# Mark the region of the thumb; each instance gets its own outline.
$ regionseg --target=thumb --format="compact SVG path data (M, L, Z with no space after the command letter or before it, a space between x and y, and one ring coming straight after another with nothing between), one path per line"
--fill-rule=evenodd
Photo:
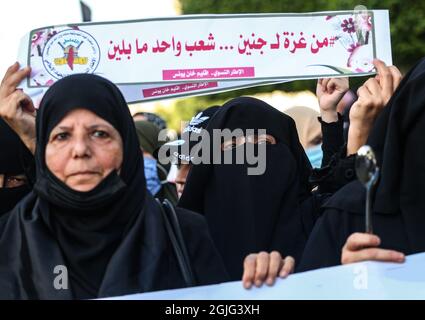
M18 102L23 112L28 113L34 115L36 110L33 103L32 99L27 95L21 91L18 98Z
M323 87L322 81L319 82L318 80L316 87L316 94L318 97L319 99L320 97L323 93L324 92Z

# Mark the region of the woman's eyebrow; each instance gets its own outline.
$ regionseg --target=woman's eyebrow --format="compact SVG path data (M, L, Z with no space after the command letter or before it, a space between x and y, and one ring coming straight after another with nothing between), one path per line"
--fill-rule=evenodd
M94 124L89 126L88 125L88 129L93 129L104 128L108 128L112 127L106 124Z
M53 129L52 132L54 131L61 130L69 131L72 130L72 127L66 126L60 125L62 126L59 126Z

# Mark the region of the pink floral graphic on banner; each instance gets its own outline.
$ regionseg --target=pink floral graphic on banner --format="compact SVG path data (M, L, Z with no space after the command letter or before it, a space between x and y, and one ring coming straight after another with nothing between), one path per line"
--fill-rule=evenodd
M333 28L338 34L335 38L346 50L349 54L346 65L348 69L328 65L324 65L341 73L349 73L353 71L360 73L364 73L373 71L373 44L369 41L372 30L372 18L369 12L363 11L342 20L338 15L328 16L324 19L332 24Z

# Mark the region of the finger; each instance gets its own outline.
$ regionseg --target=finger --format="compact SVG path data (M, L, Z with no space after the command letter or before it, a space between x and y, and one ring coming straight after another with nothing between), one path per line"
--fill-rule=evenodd
M320 99L321 96L325 93L326 89L324 85L323 86L323 81L326 79L319 79L317 83L316 90L316 94L319 99Z
M256 254L250 254L245 258L244 263L244 270L242 280L244 288L249 289L252 285L254 281L255 272L256 268Z
M393 87L394 91L395 91L401 81L403 76L398 68L394 66L390 66L389 69L390 73L391 72L393 80Z
M350 235L346 242L345 246L347 250L352 251L354 251L368 247L374 247L379 246L380 242L380 238L377 236L372 234L360 233L355 233L351 235Z
M284 263L279 275L281 278L285 278L290 274L293 272L295 265L295 261L293 257L289 256L288 256L284 259Z
M323 79L322 84L322 88L325 92L327 89L329 81L330 83L331 78L325 78L326 79Z
M363 98L369 99L372 94L367 87L363 85L363 86L360 87L357 91L357 93L358 99Z
M329 79L329 80L326 85L326 91L330 93L332 93L335 89L337 86L337 79L333 78Z
M29 113L35 115L36 110L33 103L32 99L26 94L24 92L20 91L21 92L19 96L19 105L22 109L24 112Z
M382 89L381 88L378 81L374 78L369 78L364 84L364 85L372 95L377 96L375 95L380 95Z
M319 99L320 97L320 96L323 92L322 79L319 79L316 86L316 94Z
M283 261L282 257L279 252L275 251L274 251L270 253L270 258L268 271L266 283L270 286L273 285L283 262Z
M352 257L352 262L368 261L373 261L392 262L399 263L404 262L405 258L404 254L393 250L388 250L376 248L368 248L370 249L365 249L357 251L358 252L353 252Z
M30 97L21 91L17 90L11 94L8 98L8 102L3 104L0 108L0 116L4 118L8 122L13 122L16 118L20 107L23 113L24 112L35 116L35 108L32 101Z
M17 112L19 107L20 99L22 99L21 92L17 91L16 91L9 95L0 106L0 117L2 117L8 122L13 121L16 117Z
M336 89L340 91L347 91L349 86L349 84L348 77L343 77L339 78L331 78L327 85L328 90L330 90L332 91Z
M20 63L16 62L8 68L1 82L2 86L4 82L4 81L14 73L18 70L19 70L19 64Z
M339 77L334 79L335 87L336 88L341 91L347 91L349 88L349 78L347 77Z
M256 286L259 287L263 284L266 278L268 270L269 262L269 254L265 252L260 252L257 256L256 270L255 275L254 281Z
M15 72L6 78L4 79L4 83L2 84L1 89L0 95L3 97L7 96L11 94L15 91L18 84L29 75L31 71L30 67L26 67L24 68L19 70Z
M384 62L378 59L374 59L373 63L376 68L379 75L380 83L379 83L385 95L390 96L393 92L393 82L392 75L389 69Z

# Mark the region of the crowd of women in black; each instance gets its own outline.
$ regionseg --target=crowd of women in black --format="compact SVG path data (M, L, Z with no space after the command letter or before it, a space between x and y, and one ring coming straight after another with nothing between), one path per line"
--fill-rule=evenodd
M425 251L425 202L420 195L425 179L423 166L425 117L425 60L420 61L403 79L397 68L375 59L377 75L367 80L357 91L358 98L350 108L348 138L344 139L343 120L336 107L348 89L348 78L320 79L316 89L320 107L323 158L321 168L313 169L299 138L294 120L261 100L250 97L238 97L208 111L190 134L213 134L216 129L266 130L267 134L248 135L222 142L221 155L232 154L248 144L265 145L266 169L262 175L247 175L249 163L219 164L213 162L194 164L188 156L177 157L180 170L177 176L179 200L175 187L165 180L170 167L158 159L158 127L146 121L135 123L120 91L113 83L97 75L79 74L63 78L50 87L36 111L30 98L16 86L31 72L16 63L8 69L0 88L0 299L86 299L210 284L242 279L245 288L266 283L271 286L277 277L286 277L291 273L365 260L403 262L406 254ZM373 201L374 234L364 233L365 189L354 176L354 154L364 144L370 145L376 154L381 173ZM58 289L56 266L66 267L66 282Z

